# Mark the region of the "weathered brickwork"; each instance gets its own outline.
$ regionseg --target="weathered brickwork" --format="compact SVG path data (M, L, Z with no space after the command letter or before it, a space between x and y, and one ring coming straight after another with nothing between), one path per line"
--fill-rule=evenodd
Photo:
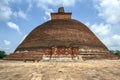
M96 36L87 26L77 20L71 19L71 14L73 13L66 13L64 12L64 8L62 7L63 8L59 8L58 13L51 13L51 20L50 20L46 22L41 25L37 26L25 39L16 49L14 53L5 58L5 59L14 60L42 60L43 58L45 59L60 58L67 57L65 58L75 59L73 58L79 59L80 57L84 60L91 59L114 59L118 58L110 54L108 49L107 48Z

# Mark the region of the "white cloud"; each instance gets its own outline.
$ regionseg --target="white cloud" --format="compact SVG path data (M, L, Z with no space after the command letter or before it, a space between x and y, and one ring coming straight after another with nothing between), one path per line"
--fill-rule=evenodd
M93 0L95 1L95 5L96 9L100 12L99 13L98 15L103 18L106 22L111 24L115 24L120 22L120 0Z
M28 5L27 11L30 11L33 6L33 0L27 0L26 3L27 1Z
M120 51L120 41L119 43L120 39L120 35L118 25L120 25L120 0L94 0L96 9L97 9L99 13L98 12L98 16L104 20L105 24L101 23L102 24L94 24L91 26L91 30L93 30L93 31L101 40L104 44L108 46L109 49L116 49L114 50L119 49Z
M19 16L24 19L27 19L27 15L22 11L19 11L18 13L18 17Z
M109 48L109 49L118 50L120 50L120 41L119 43L120 39L120 35L119 34L115 34L113 35L106 40L105 38L104 42L105 40L107 44Z
M53 11L52 9L47 9L45 13L46 15L50 16L50 12L54 12Z
M115 34L112 38L120 41L120 35Z
M46 19L48 19L49 21L50 17L50 13L54 11L51 9L46 9L45 13L46 17ZM45 17L45 16L44 15L44 17Z
M43 16L44 21L45 20L50 19L50 12L54 12L52 11L54 10L48 7L62 6L66 7L67 5L67 7L70 6L74 6L77 0L69 0L71 1L67 0L27 0L28 6L28 10L27 8L28 12L34 5L33 5L34 3L37 7L42 9L45 10L45 16Z
M46 10L46 9L50 9L47 7L52 6L74 6L76 2L76 0L70 0L72 1L66 0L39 0L35 1L37 2L37 7L38 7L42 8Z
M27 19L27 15L24 11L20 10L18 12L14 10L13 11L11 6L14 2L14 5L16 3L17 4L21 3L22 0L1 0L0 3L0 18L1 22L3 20L10 20L12 16L13 17L19 17L23 19Z
M16 30L18 33L22 34L20 30L18 25L12 22L8 22L7 24L9 28Z
M63 4L63 6L74 6L76 1L74 0L62 0L61 4L62 2Z
M99 39L109 48L110 48L111 44L112 44L110 38L111 37L110 34L111 30L110 25L101 23L102 24L95 24L91 25L90 29L94 32Z
M9 0L1 0L0 3L0 20L6 20L10 19L11 15L12 15L12 11L10 7L8 6L9 2Z
M6 45L10 45L12 43L10 41L6 40L4 40L4 44Z
M95 24L91 26L91 30L95 33L100 37L103 37L109 34L110 34L111 28L110 30L111 26L112 25L106 24L100 23L102 24Z
M112 27L114 27L109 24L105 24L101 23L102 24L96 24L90 25L91 27L90 28L102 42L110 49L116 50L120 50L120 41L119 43L120 39L120 35L118 34L114 34L113 30L112 32Z
M43 17L44 20L46 18L46 19L50 19L50 14L51 12L54 12L53 9L50 8L48 8L47 2L46 2L47 0L45 2L41 0L40 2L37 3L37 5L39 8L41 8L45 10L45 14L46 16ZM49 1L48 1L49 2ZM42 2L42 3L41 3ZM46 2L46 3L45 3Z
M37 0L37 4L38 2L37 6L44 8L48 7L50 5L55 6L59 5L64 6L73 6L75 4L76 0L69 0L71 1L67 0Z
M19 17L23 19L27 19L27 14L21 10L17 12L13 12L15 13L13 14L15 17Z
M46 20L48 19L44 16L43 19Z
M69 0L71 1L67 0L37 0L36 3L37 3L37 7L41 8L45 10L45 13L47 17L44 16L44 20L45 18L50 19L50 12L54 12L53 11L50 7L49 9L49 6L74 6L76 2L76 0Z
M21 3L23 1L21 0L8 0L14 3Z
M120 35L116 34L115 33L112 37L112 41L114 46L117 47L119 47L120 50L120 41L119 43L120 39Z

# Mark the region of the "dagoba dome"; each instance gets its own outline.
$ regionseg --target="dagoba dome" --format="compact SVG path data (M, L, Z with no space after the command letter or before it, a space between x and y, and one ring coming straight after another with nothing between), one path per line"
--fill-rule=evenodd
M48 21L37 27L32 31L18 47L16 50L17 51L22 51L26 50L31 51L29 50L33 50L37 51L35 50L45 48L56 46L57 48L57 46L74 47L79 47L81 49L85 49L85 50L87 49L96 50L94 49L99 50L107 50L107 49L103 43L91 32L89 28L82 23L76 20L72 19L54 19L49 21Z
M109 52L107 48L95 35L88 27L79 21L70 18L72 13L68 13L64 12L64 8L62 7L60 8L59 8L57 13L51 13L51 20L48 21L38 26L33 30L30 33L16 49L14 53L12 54L22 54L26 53L34 55L36 53L44 55L50 55L49 57L55 54L63 55L69 53L67 54L71 54L73 56L78 55L82 55L82 58L88 59L95 58L105 58L106 54L110 53Z

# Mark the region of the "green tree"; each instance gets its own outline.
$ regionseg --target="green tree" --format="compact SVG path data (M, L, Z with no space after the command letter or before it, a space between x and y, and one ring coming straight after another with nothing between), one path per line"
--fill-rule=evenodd
M116 55L120 56L120 51L118 50L116 50L115 53Z
M0 51L0 59L2 59L6 56L8 55L4 52L6 51Z
M110 50L110 52L120 57L120 51L118 50Z

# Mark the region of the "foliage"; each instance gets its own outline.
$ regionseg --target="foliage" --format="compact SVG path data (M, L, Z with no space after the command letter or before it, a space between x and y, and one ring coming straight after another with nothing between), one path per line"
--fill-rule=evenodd
M118 50L110 50L110 52L114 54L119 56L120 58L120 51Z
M0 51L0 59L2 59L6 56L8 55L4 52L6 51Z

